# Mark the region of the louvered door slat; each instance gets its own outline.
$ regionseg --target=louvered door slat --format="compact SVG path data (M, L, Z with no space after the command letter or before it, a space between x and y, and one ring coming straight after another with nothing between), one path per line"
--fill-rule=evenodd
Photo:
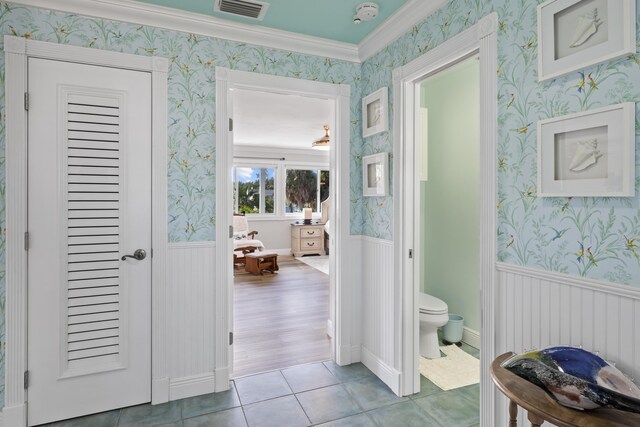
M68 333L71 337L72 334L95 331L113 329L119 329L119 320L104 320L106 321L86 322L87 323L70 324L68 327Z
M69 298L79 298L95 296L106 295L119 294L119 288L116 284L111 286L104 286L87 288L75 289L70 289L68 294Z
M120 326L120 216L120 110L117 99L72 95L67 106L67 209L68 256L67 260L68 290L67 298L68 322L67 348L69 364L78 363L87 364L89 359L118 356L119 352Z
M115 321L119 320L118 312L101 312L99 313L70 316L68 320L69 325L82 324L99 322L106 321L115 320Z

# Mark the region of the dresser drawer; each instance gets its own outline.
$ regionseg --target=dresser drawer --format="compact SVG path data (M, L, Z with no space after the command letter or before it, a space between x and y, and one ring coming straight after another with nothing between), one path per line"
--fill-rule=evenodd
M323 226L293 226L292 229L292 237L296 238L307 239L305 238L323 237Z
M303 238L305 239L301 239L299 244L300 246L300 251L304 252L305 251L315 251L323 249L323 243L321 238Z

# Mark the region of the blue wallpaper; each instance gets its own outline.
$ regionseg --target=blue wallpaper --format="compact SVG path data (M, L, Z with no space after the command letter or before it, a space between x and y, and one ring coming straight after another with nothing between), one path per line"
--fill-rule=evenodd
M162 56L170 59L169 81L168 166L168 207L169 241L175 242L215 240L215 65L234 69L334 83L342 83L351 85L352 102L351 107L351 156L354 166L350 191L351 209L351 234L360 234L361 214L361 179L359 166L361 146L360 110L361 100L360 80L361 64L321 57L301 54L150 27L97 19L21 6L0 2L0 33L25 37L32 39L149 56ZM5 243L4 154L5 138L4 55L0 55L0 221L3 232L0 239L0 341L4 342ZM3 402L4 380L4 346L0 352L0 402Z
M640 57L636 56L609 62L541 84L537 82L536 0L451 0L448 4L363 64L358 64L165 30L0 3L0 32L36 39L144 55L156 55L171 58L169 90L169 240L173 242L213 240L215 221L215 65L236 69L351 85L351 233L392 240L394 196L363 198L361 188L361 156L383 151L392 152L391 131L361 140L360 98L383 86L392 87L392 70L410 61L474 24L480 18L494 11L499 14L498 183L498 222L499 260L511 263L621 283L640 285L640 198L604 199L600 198L536 199L536 122L541 119L627 101L637 102L640 98ZM4 199L4 65L0 56L0 219L3 232L0 236L0 331L4 338L4 256L5 252ZM4 344L0 356L0 401L4 400Z
M640 100L640 58L636 55L602 64L542 83L537 82L537 0L453 0L411 30L362 65L363 96L382 86L392 87L392 70L412 60L475 23L479 19L496 10L499 16L498 119L498 222L499 260L520 265L627 284L640 285L640 198L536 198L537 156L536 125L537 120L624 102ZM393 218L393 197L368 198L363 201L363 234L392 240ZM389 133L365 139L363 154L393 150ZM640 195L640 177L636 182L636 193Z

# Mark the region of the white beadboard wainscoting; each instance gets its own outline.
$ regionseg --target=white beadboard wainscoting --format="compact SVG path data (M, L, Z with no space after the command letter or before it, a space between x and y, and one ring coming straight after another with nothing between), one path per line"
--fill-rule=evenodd
M169 243L167 261L167 345L167 366L170 380L169 399L173 400L214 392L215 298L215 261L216 249L215 242L199 242L197 243Z
M580 345L587 350L599 353L601 357L613 362L623 372L632 377L640 378L640 288L572 276L501 263L497 263L496 346L496 356L508 351L519 353L529 349L555 345ZM496 402L496 427L508 426L507 400L499 393L500 398ZM518 418L521 423L527 420L521 409Z
M362 339L361 356L362 363L373 372L395 392L399 391L400 372L396 369L394 331L394 305L397 301L396 292L396 285L393 274L393 242L385 240L363 236L361 240L362 258L362 330L361 335Z

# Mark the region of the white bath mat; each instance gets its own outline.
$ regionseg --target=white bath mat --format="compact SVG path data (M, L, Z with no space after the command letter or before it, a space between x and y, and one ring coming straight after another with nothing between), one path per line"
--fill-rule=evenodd
M480 373L480 361L454 345L440 347L440 350L447 356L436 359L428 359L420 356L420 373L431 381L436 385L443 390L449 390L479 383Z
M314 256L296 257L295 259L304 263L328 275L329 273L329 255L325 256Z

